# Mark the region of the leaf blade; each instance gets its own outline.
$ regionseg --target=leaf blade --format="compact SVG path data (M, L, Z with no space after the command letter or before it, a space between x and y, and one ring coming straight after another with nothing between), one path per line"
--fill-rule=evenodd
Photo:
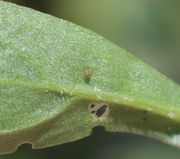
M179 146L180 122L180 87L163 75L151 67L129 53L94 33L69 22L26 8L3 2L0 2L0 13L1 17L0 26L0 94L1 98L0 103L0 116L2 116L0 124L0 145L5 145L0 148L0 153L6 153L14 151L19 144L28 142L33 143L35 148L40 148L75 140L90 134L91 128L97 125L105 126L110 131L122 131L136 133L153 137L172 144ZM93 119L88 111L88 105L93 102L104 102L109 104L110 108L110 114L108 118L104 120L97 120ZM90 68L92 73L88 83L85 81L84 70L87 66Z

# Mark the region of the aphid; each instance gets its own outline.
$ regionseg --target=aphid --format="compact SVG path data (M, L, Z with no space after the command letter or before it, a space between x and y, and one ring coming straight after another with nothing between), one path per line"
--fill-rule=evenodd
M98 119L103 119L107 117L108 117L110 109L109 110L109 105L105 103L91 103L88 108L89 111L93 118Z
M87 65L84 69L84 74L85 82L88 83L90 82L90 79L92 75L92 69L88 66Z

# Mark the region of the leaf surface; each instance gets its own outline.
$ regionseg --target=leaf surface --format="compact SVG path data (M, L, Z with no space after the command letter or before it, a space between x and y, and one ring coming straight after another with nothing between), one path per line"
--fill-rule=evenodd
M31 143L34 148L42 148L67 142L76 140L89 135L93 127L99 125L104 126L108 131L127 132L139 134L155 138L178 147L180 147L180 87L172 81L160 73L150 66L104 38L88 30L71 23L37 11L5 2L0 1L0 153L7 153L14 152L18 146L24 143Z

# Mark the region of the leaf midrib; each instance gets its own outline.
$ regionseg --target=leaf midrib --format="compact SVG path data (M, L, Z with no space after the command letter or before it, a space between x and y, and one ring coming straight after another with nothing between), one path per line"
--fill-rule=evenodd
M58 85L47 84L21 82L20 81L0 80L0 85L7 86L16 86L34 89L44 90L48 90L48 92L52 92L60 94L60 95L65 94L76 97L80 99L85 99L95 101L102 101L110 103L117 104L143 110L149 111L150 110L144 108L152 108L151 113L154 113L163 116L167 117L169 112L169 110L163 108L168 108L163 105L159 105L151 103L147 103L143 101L140 101L136 100L135 102L130 99L134 99L124 95L123 96L111 93L104 93L99 91L97 96L96 91L88 91L81 89L76 90L78 89L71 90L73 89L67 86L62 87ZM176 112L179 111L175 108L171 106L171 111L176 113L179 114L180 112ZM180 121L180 116L179 119L177 114L175 118L174 116L174 120ZM129 100L129 101L127 100L128 98Z

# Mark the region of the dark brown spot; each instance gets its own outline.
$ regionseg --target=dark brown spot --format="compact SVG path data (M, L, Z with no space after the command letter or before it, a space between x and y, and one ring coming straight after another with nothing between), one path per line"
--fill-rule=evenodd
M95 113L97 111L91 111L91 113Z
M108 105L102 105L101 108L98 109L96 113L97 116L99 117L103 115L106 110L107 106Z
M92 109L95 105L96 104L91 104L90 108L91 107Z

